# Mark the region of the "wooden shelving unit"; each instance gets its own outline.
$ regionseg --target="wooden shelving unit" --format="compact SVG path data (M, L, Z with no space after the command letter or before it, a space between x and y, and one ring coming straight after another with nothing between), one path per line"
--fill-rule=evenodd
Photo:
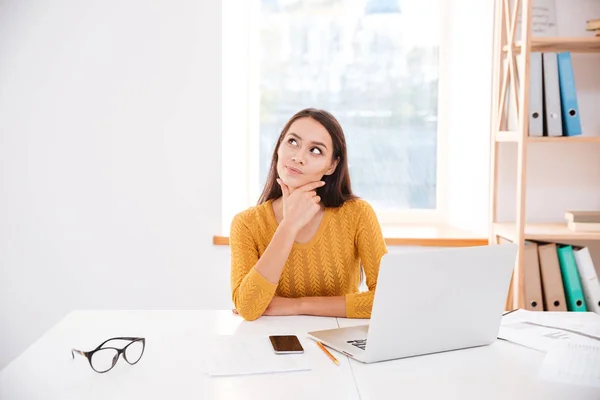
M596 53L600 51L600 37L573 37L569 38L563 37L533 37L530 41L530 51L535 52L561 52L568 51L574 53ZM513 47L513 52L518 53L523 47L524 41L517 41ZM503 51L507 52L508 45L504 45Z
M600 240L600 232L576 232L572 231L568 228L566 223L534 223L525 225L524 235L525 239L531 240L544 241L581 240ZM517 241L520 233L517 228L515 223L495 223L494 228L495 234L511 241Z
M533 0L497 0L495 14L494 73L494 98L491 161L490 225L489 244L499 243L502 237L518 244L517 260L506 304L506 310L524 307L523 289L524 285L519 280L522 275L524 256L524 240L554 241L591 240L600 240L600 232L575 232L570 230L566 223L526 224L527 160L529 145L536 146L546 143L558 143L567 146L571 143L585 143L598 146L598 153L600 158L600 132L584 132L584 136L566 137L528 137L529 110L530 52L558 52L569 51L573 53L600 53L600 37L532 37L531 30ZM514 143L517 147L516 220L510 223L498 223L497 218L498 171L499 167L497 158L499 145L504 142ZM506 128L507 122L506 98L508 92L516 93L518 130L509 132ZM519 9L522 15L521 36L522 40L514 41ZM522 76L517 77L517 71L523 71Z

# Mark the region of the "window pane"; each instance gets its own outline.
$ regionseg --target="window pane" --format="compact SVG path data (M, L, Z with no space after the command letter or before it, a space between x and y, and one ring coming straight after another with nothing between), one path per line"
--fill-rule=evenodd
M341 123L347 139L351 180L354 192L369 201L379 210L436 209L437 122L439 19L437 15L440 0L373 1L339 0L261 0L260 29L260 186L264 184L276 139L288 119L296 112L309 106L329 110Z

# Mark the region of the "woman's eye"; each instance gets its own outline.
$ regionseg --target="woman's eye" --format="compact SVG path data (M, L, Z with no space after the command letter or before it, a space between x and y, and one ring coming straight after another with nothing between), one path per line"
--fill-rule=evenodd
M313 154L318 154L318 155L322 154L321 150L319 148L315 147L311 149L311 152L313 152Z
M289 139L288 142L290 144L295 146L297 143L297 141L296 140L292 138L293 139Z

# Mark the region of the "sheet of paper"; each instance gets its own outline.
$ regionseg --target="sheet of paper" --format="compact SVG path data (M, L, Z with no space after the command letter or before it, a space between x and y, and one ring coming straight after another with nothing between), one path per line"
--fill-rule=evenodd
M586 344L600 344L600 340L589 337L573 331L556 328L541 326L528 322L515 322L507 324L503 324L500 328L498 336L500 338L515 343L540 351L547 352L563 343L568 342Z
M211 340L207 340L206 345L212 347L205 365L205 371L212 376L224 376L258 374L311 370L311 363L306 354L291 354L279 355L274 353L268 336L220 335Z
M594 345L570 343L566 343L555 347L547 353L539 373L541 379L549 380L567 384L591 386L591 387L600 388L600 345Z
M589 312L539 312L523 310L518 310L503 317L499 332L498 337L527 347L546 352L564 342L569 342L596 345L600 343L600 315Z
M523 321L534 323L541 325L557 327L574 331L594 336L600 337L600 315L592 312L544 312L524 310L517 310L506 315L502 319L502 324Z

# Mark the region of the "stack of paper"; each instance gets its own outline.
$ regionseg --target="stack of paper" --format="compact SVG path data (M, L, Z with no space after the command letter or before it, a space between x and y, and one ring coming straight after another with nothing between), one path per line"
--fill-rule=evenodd
M206 372L212 376L224 376L257 374L311 370L311 365L306 354L292 354L276 355L267 336L237 336L221 335L206 343L211 347L210 355L205 364Z

